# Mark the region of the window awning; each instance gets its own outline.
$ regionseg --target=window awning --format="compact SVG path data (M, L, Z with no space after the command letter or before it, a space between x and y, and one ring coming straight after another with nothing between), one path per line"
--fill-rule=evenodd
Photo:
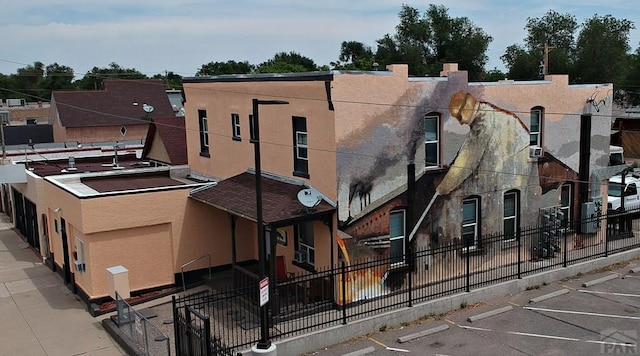
M268 225L282 226L300 221L333 214L337 208L326 199L321 199L318 205L312 208L307 208L299 202L297 196L300 191L309 187L299 181L291 179L278 179L270 175L262 174L263 224ZM254 173L246 172L219 182L215 185L202 190L196 191L189 196L195 200L225 211L237 216L253 221L257 221L256 204L256 178Z

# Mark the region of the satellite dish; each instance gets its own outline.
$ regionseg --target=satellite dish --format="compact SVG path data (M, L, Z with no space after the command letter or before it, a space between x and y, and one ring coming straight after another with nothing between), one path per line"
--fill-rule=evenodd
M310 188L302 190L298 192L297 197L300 203L304 206L308 208L312 208L318 205L322 198L320 193L314 189Z
M150 113L154 111L154 107L150 105L146 104L143 104L143 110L148 113Z

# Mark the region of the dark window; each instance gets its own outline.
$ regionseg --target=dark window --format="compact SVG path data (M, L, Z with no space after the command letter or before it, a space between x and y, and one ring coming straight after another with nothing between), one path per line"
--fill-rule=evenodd
M543 138L544 116L544 111L542 107L533 107L530 112L530 124L529 128L530 134L530 145L535 146L543 147Z
M504 240L507 241L516 239L518 235L519 225L519 191L509 191L504 194L503 207L503 226Z
M231 116L232 134L232 138L235 140L241 140L240 123L240 118L238 114L232 113Z
M313 222L306 222L294 226L294 234L295 246L294 261L312 266L315 266L315 254L314 239Z
M480 197L470 197L463 200L463 211L462 232L463 248L475 248L479 246L480 231L479 227L480 217Z
M566 183L561 186L561 205L560 209L563 214L561 218L563 227L569 227L571 223L571 218L572 214L571 209L571 204L573 200L573 191L571 183Z
M198 110L199 123L200 143L200 155L209 157L209 145L208 128L208 124L206 110Z
M405 262L405 210L399 210L390 212L390 254L391 264L401 264Z
M440 117L436 115L430 115L425 117L424 123L425 139L425 167L440 167L440 128Z
M292 117L293 139L293 147L294 169L293 175L302 177L309 178L308 163L308 140L307 133L306 118L302 117Z

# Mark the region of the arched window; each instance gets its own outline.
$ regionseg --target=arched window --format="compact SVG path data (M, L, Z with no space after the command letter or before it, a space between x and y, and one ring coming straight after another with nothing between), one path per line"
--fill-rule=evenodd
M509 241L517 239L518 235L520 218L520 192L516 190L510 190L505 193L503 199L503 227L504 241Z
M464 199L462 205L463 209L462 230L462 240L464 248L474 248L479 247L480 241L480 223L481 219L480 202L480 196L471 196Z
M440 156L440 114L436 113L430 113L425 116L424 123L425 145L425 167L441 167Z

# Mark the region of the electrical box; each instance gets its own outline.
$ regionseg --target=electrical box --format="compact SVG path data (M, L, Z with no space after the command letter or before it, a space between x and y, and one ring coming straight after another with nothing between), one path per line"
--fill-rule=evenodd
M128 269L122 266L114 266L106 269L107 271L107 276L108 290L112 298L116 301L116 290L122 299L130 298L130 289L129 284Z
M581 229L581 233L596 233L599 229L598 225L599 219L597 215L597 208L595 202L586 202L582 204L581 215L582 224Z

